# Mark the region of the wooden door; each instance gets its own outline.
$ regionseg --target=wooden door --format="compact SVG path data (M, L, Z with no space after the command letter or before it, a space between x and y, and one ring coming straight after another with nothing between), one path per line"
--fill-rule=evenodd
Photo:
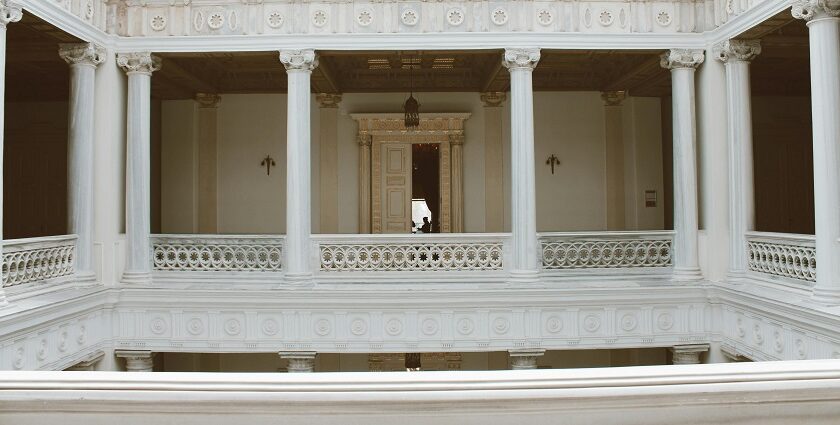
M382 233L411 233L411 199L412 177L411 144L405 143L382 143L381 148L381 201Z

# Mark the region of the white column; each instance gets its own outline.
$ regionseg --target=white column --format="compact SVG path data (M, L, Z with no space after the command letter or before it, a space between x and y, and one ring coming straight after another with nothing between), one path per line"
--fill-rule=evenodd
M605 132L606 192L606 230L625 230L625 196L624 171L623 108L622 103L626 97L626 91L607 91L600 94L604 102Z
M450 194L451 214L451 231L454 233L464 233L464 203L463 180L463 145L465 138L463 134L449 135L451 154L450 158L451 164L451 190Z
M359 201L360 205L359 212L359 226L358 231L361 235L371 233L371 152L372 136L365 134L361 134L356 138L359 145Z
M150 280L151 263L150 228L150 118L151 74L160 68L160 59L147 52L119 54L117 60L128 76L127 117L126 190L126 249L127 255L123 281L130 283L144 283Z
M510 272L512 281L525 283L537 281L539 272L536 227L536 205L533 100L532 73L540 58L540 50L535 48L525 49L505 49L503 64L509 71L511 82L511 171L512 203L511 214L512 246Z
M127 372L153 372L153 361L155 353L150 351L134 350L116 350L115 355L116 357L125 359L125 367Z
M195 98L198 105L198 213L198 232L212 234L218 233L217 169L218 107L221 101L221 95L208 93L198 93Z
M310 79L312 71L318 64L314 50L282 50L279 55L281 63L285 66L288 76L287 163L287 214L285 256L286 261L284 265L287 282L294 284L304 284L311 280L312 272L309 259L311 231L310 142Z
M78 281L93 282L96 278L93 268L94 185L94 116L96 67L104 61L106 51L102 47L89 43L60 45L59 54L70 66L70 78L68 152L68 232L77 235L75 263L75 271Z
M545 349L518 349L516 350L509 350L510 366L511 370L520 370L537 369L537 359L545 354Z
M4 146L3 142L5 107L5 85L6 51L6 40L7 24L19 21L22 17L22 11L21 7L6 0L0 0L0 263L2 263L2 252L3 194L3 156ZM4 282L0 277L0 307L4 306L8 304L3 287Z
M698 256L698 218L697 195L696 147L695 97L694 75L696 67L704 61L704 50L673 49L662 55L661 64L663 68L670 69L672 75L673 143L674 227L675 234L673 248L674 268L673 279L678 280L695 280L701 278Z
M502 135L503 128L502 111L501 106L506 99L506 92L488 92L481 94L480 98L484 105L484 150L485 156L484 160L485 178L484 186L485 198L485 232L504 232L504 226L504 161Z
M749 67L750 63L761 51L760 42L756 40L728 40L715 47L715 56L725 64L726 74L728 121L729 207L730 238L729 273L734 277L742 276L747 271L747 250L745 233L754 229L755 222L752 133L751 96Z
M330 234L338 233L340 208L339 207L339 182L338 169L339 165L338 150L338 105L343 97L339 94L320 93L316 96L319 106L320 117L319 121L320 125L319 155L320 159L319 172L320 180L319 197L320 233Z
M701 354L709 351L709 344L692 344L688 345L680 345L669 348L672 354L672 364L677 365L696 364L700 364L700 356Z
M317 354L316 352L279 352L278 354L282 359L286 359L288 362L287 371L290 373L309 373L314 372L315 359Z
M840 222L840 17L840 3L816 0L808 0L795 3L792 9L793 17L807 20L809 31L813 139L816 255L817 274L813 297L819 302L834 305L840 304Z

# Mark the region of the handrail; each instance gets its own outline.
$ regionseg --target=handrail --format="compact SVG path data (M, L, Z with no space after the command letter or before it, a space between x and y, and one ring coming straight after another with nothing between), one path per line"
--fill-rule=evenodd
M285 235L242 235L220 234L156 234L151 236L153 271L187 271L212 272L217 271L262 272L278 272L282 270Z
M66 277L74 275L75 248L77 235L58 235L52 236L5 240L2 242L3 248L2 265L3 287L8 287Z
M549 270L582 269L653 268L671 267L672 262L672 243L674 232L669 230L657 230L655 231L616 231L594 232L547 232L538 234L542 253L542 268Z
M750 231L745 233L747 241L748 269L751 272L803 282L812 283L816 281L817 266L816 259L815 236L811 235L761 232Z

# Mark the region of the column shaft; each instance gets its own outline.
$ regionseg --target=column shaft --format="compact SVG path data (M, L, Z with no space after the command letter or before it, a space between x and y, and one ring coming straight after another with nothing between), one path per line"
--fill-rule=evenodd
M625 195L624 172L623 109L622 103L626 96L624 91L602 92L602 98L605 103L604 109L605 119L605 139L606 185L606 230L625 230Z
M535 174L533 96L532 72L540 58L539 49L506 49L503 65L509 69L511 80L511 193L512 206L511 211L512 226L511 281L536 282L538 275L536 221L536 199Z
M312 272L309 261L311 230L310 121L310 78L312 70L318 65L314 50L300 50L298 51L280 51L280 60L286 68L288 77L287 162L287 214L285 255L286 253L285 274L288 282L299 284L311 280Z
M464 135L455 135L450 137L451 160L451 220L452 224L451 231L454 233L464 233L464 203L463 180L463 151Z
M371 232L371 145L372 141L370 135L359 135L357 140L359 145L359 200L360 206L359 211L359 233L363 234L367 234Z
M319 172L320 180L319 201L320 221L320 233L338 233L340 213L339 204L339 184L338 135L338 104L341 100L341 95L321 93L317 97L319 104L320 117L319 121L320 125L319 155L320 159Z
M506 99L506 94L502 92L489 92L481 94L481 99L484 104L484 154L485 184L484 188L485 196L485 232L504 232L504 172L505 168L503 151L502 134L502 110L501 106Z
M674 208L674 229L675 233L673 246L674 280L694 280L700 278L698 254L698 219L697 196L696 147L695 98L694 75L696 66L703 62L704 55L702 50L672 50L662 56L662 66L671 70L672 78L673 114Z
M118 63L126 72L128 76L127 113L126 204L126 249L127 255L123 281L133 283L144 283L149 281L151 268L150 221L151 188L150 167L151 154L150 147L150 96L151 74L160 68L160 60L149 53L118 54Z
M3 234L2 230L3 220L3 164L4 140L5 92L6 45L7 24L19 21L22 17L22 7L9 3L5 0L0 0L0 266L3 258L2 249ZM3 287L5 283L0 277L0 307L4 306L8 304Z
M61 44L59 54L70 66L69 124L68 139L68 232L77 236L75 263L75 273L80 281L93 281L97 278L93 271L94 184L94 117L96 68L104 59L104 49L88 43L81 44Z
M207 93L200 93L195 96L198 104L198 214L198 233L218 233L217 168L218 109L221 99L220 95Z

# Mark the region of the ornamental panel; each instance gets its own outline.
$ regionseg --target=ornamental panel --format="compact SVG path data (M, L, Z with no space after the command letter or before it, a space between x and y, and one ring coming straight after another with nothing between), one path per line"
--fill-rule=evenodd
M612 234L569 234L549 233L540 235L542 254L542 268L547 269L629 268L645 268L668 267L672 265L672 246L671 233L667 232L644 233L640 232L619 232Z
M152 235L153 271L227 271L278 272L282 270L283 254L283 237L266 237L223 235Z

